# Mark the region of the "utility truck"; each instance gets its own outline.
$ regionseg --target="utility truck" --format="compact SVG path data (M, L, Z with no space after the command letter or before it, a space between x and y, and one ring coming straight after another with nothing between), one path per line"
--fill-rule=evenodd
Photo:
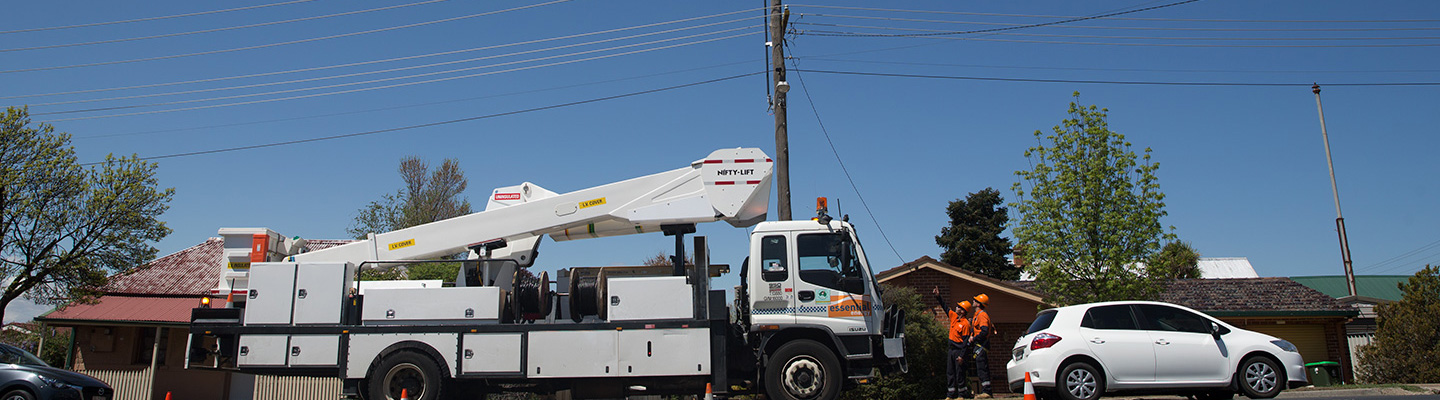
M305 239L287 238L265 228L223 228L225 274L211 293L217 304L193 309L187 367L224 369L266 375L339 377L344 395L373 400L408 398L422 400L478 397L500 391L567 392L575 399L649 394L762 393L773 399L834 399L845 388L871 380L877 372L905 371L903 312L884 304L854 227L844 219L832 220L821 200L814 220L766 221L773 162L759 148L720 149L686 167L562 194L528 183L494 189L484 211L395 231L370 234L366 239L308 252ZM656 232L675 237L676 255L669 267L576 267L559 270L553 283L548 273L530 274L542 235L558 241ZM729 267L710 263L705 237L692 236L692 265L686 264L684 235L695 232L695 224L718 221L751 228L748 256L740 265L733 306L709 282ZM357 270L446 261L462 264L453 283L357 282ZM464 252L466 259L443 259Z

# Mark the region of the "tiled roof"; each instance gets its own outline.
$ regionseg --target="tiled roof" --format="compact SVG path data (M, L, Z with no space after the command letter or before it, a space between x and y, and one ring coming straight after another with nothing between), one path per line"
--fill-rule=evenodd
M1298 312L1303 313L1332 313L1338 315L1353 313L1353 309L1320 292L1283 277L1264 277L1258 278L1214 279L1192 279L1174 280L1168 283L1158 300L1181 305L1209 313L1230 313L1241 314ZM1015 281L1009 283L1034 291L1039 291L1034 281Z
M137 322L189 323L192 309L200 305L196 297L163 297L107 295L99 298L96 304L73 303L36 319L48 322L75 321L114 321Z
M156 259L131 273L112 276L104 292L110 294L178 296L203 296L215 287L223 272L219 259L223 251L223 240L219 238L209 238L205 242ZM354 240L307 240L307 252L333 247L352 242Z

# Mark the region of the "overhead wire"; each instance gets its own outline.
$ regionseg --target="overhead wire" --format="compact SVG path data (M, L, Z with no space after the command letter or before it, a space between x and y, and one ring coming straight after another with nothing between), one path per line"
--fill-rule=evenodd
M1089 16L1068 18L1061 20L1030 24L977 30L937 32L918 34L872 34L843 32L829 33L817 33L818 36L845 36L868 37L918 37L941 36L1002 32L1012 30L1042 27L1103 18L1142 12L1182 5L1199 1L1200 0L1183 0L1181 1L1152 6L1112 12Z
M861 193L853 178L845 165L843 158L839 156L838 152L819 113L816 105L800 73L800 69L796 60L792 58L791 62L794 67L791 71L796 72L796 80L805 95L819 126L843 173L864 208L884 240L902 265L906 260L900 254L891 241Z
M148 88L211 82L324 70L433 57L547 42L660 26L718 17L753 11L753 9L654 23L576 34L495 45L392 58L297 69L240 75L226 77L201 79L131 86L22 95L0 96L0 99L53 96ZM710 25L699 25L702 27Z
M134 41L193 35L251 28L315 20L402 8L441 2L446 0L429 0L419 2L376 8L317 16L236 26L166 34L96 41L16 48L0 49L0 53L83 46L117 43Z
M359 114L367 114L377 112L429 106L536 93L641 79L647 79L661 76L724 67L755 62L759 60L746 60L715 65L639 75L613 79L552 87L448 100L419 103L388 107L374 108L350 111L275 119L179 128L132 132L82 136L73 136L77 140L142 135L244 126L270 123Z
M1421 23L1440 22L1440 19L1410 19L1360 20L1285 20L1263 19L1211 19L1177 18L1137 17L1103 16L1095 19L1147 21L1197 22L1250 23ZM828 9L837 9L909 13L987 16L1016 17L1045 18L1079 18L1082 16L1064 15L993 13L965 12L932 10L891 9L885 8L839 6L807 4L792 4L791 7L798 8L806 7Z
M1050 44L1067 44L1090 45L1163 47L1193 47L1216 48L1380 48L1393 47L1397 48L1410 47L1431 47L1440 46L1440 43L1409 43L1387 44L1333 45L1327 44L1305 45L1298 44L1288 45L1276 45L1256 44L1252 45L1236 44L1201 44L1179 43L1134 43L1112 42L1063 41L1043 40L1005 39L981 38L966 38L927 36L889 35L874 36L876 37L903 38L918 38L944 40L993 42ZM863 33L834 35L816 32L833 32L831 31L806 31L806 35L855 36L867 36ZM852 32L832 31L838 33L854 33ZM892 50L898 48L880 49L883 50ZM846 53L847 54L855 54L860 52Z
M48 120L39 122L56 122L153 114L216 108L318 97L383 89L446 81L547 67L608 58L706 43L740 37L755 34L751 32L692 42L632 51L530 66L520 67L503 70L449 77L379 86L305 95L222 104L151 111L59 119ZM473 67L461 70L472 70L482 67ZM623 47L632 47L637 45L628 45ZM559 56L541 58L548 59ZM339 85L329 85L334 87Z
M143 62L172 59L250 50L319 41L416 27L492 15L568 2L574 0L553 0L547 2L527 5L505 9L403 25L361 31L303 39L225 49L171 55L111 61L55 66L17 69L0 71L1 74L67 69Z
M760 71L690 83L596 98L499 113L421 124L312 138L243 146L168 154L155 156L139 157L140 160L150 160L163 159L265 148L323 141L432 127L491 118L528 113L643 95L731 80L764 73ZM81 165L94 165L101 162L92 162Z
M802 59L819 61L901 65L954 67L1014 69L1057 70L1092 71L1131 72L1167 72L1190 73L1331 73L1403 73L1440 72L1440 69L1401 69L1379 70L1280 70L1230 69L1167 69L1145 68L1111 68L1077 67L1031 66L1009 65L977 64L935 63L871 60L844 59L821 57L805 57Z
M1076 29L1135 30L1176 31L1209 31L1232 32L1354 32L1377 31L1419 31L1440 30L1440 27L1399 27L1377 28L1220 28L1186 27L1130 26L1073 25L1063 24L1053 26L1057 28ZM1021 26L1026 24L1019 23L967 21L904 18L869 16L810 13L799 13L799 16L829 18L856 19L947 24L1003 26Z
M238 11L248 10L301 3L310 2L316 0L295 0L283 2L218 10L152 17L124 20L49 27L19 29L4 31L0 31L0 34L6 34L43 31L67 29L110 25L160 20Z
M1358 268L1355 270L1372 270L1389 265L1391 265L1413 257L1423 252L1440 246L1440 240L1435 241L1403 253L1373 264Z
M1340 41L1355 40L1438 40L1440 36L1402 37L1205 37L1183 36L1131 36L1097 35L1047 34L1000 32L994 32L993 35L1072 38L1097 39L1148 40L1185 40L1218 41L1232 40L1239 41L1311 41L1334 40ZM926 32L952 32L947 30L860 25L796 22L795 25L886 30ZM831 31L813 31L817 32L833 32Z
M1287 87L1302 86L1309 87L1314 82L1277 83L1273 82L1191 82L1169 81L1134 81L1100 80L1050 79L1028 78L988 77L941 75L913 74L855 71L813 70L804 71L825 74L891 77L960 80L1048 83L1095 84L1171 86L1240 86L1263 87ZM1325 86L1355 86L1359 87L1368 86L1376 87L1389 86L1440 86L1440 82L1342 82L1338 83L1326 83Z
M448 65L505 57L578 47L697 29L743 21L750 19L744 18L646 33L565 45L549 47L518 52L419 65L386 69L300 79L233 86L127 96L42 103L32 103L28 106L37 107L132 99L232 90L299 83L368 75ZM552 38L467 49L465 52L482 49L493 49L556 40ZM573 38L579 35L568 35Z

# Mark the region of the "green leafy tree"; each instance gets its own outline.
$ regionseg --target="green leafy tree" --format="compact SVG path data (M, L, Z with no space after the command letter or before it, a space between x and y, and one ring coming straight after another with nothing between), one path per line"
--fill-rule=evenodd
M157 250L148 243L163 239L171 230L157 218L166 211L174 189L158 189L155 175L158 165L135 158L109 155L102 161L87 167L79 164L68 134L55 132L53 127L43 123L32 126L27 109L10 107L0 119L0 282L6 282L0 297L0 319L9 303L23 295L40 303L53 304L93 300L111 275L135 269L154 257Z
M1145 148L1143 156L1137 156L1124 136L1109 129L1107 119L1108 109L1080 105L1077 91L1068 109L1069 116L1048 135L1036 130L1037 145L1024 151L1033 169L1015 172L1020 179L1012 187L1020 201L1011 204L1020 216L1013 230L1017 241L1025 247L1026 267L1035 277L1049 304L1063 305L1109 300L1154 298L1160 289L1157 280L1138 268L1139 263L1149 260L1160 248L1161 240L1175 240L1158 221L1165 215L1163 198L1155 173L1160 165L1151 161L1150 148Z
M1166 244L1151 262L1147 263L1147 272L1150 276L1160 279L1196 279L1201 278L1202 274L1198 266L1200 255L1189 243L1181 241L1173 241Z
M859 386L843 393L842 397L846 399L926 399L941 398L945 390L945 363L948 330L934 319L930 307L924 303L920 294L908 287L898 287L882 284L882 301L888 305L896 305L905 311L905 351L909 369L907 373L882 375L871 384Z
M1001 236L1009 219L1008 212L998 191L992 188L987 188L978 192L968 194L964 200L954 200L949 203L946 210L950 225L941 229L941 234L935 237L936 243L944 249L941 257L943 262L967 270L1003 280L1017 280L1021 272L1007 260L1006 256L1012 253L1012 244L1010 239Z
M1440 267L1428 265L1405 282L1398 285L1403 294L1400 301L1388 304L1380 304L1375 307L1378 326L1372 343L1360 347L1357 371L1362 380L1374 383L1407 383L1440 382L1440 332L1436 327L1440 327Z
M387 232L461 216L472 213L470 204L463 194L469 183L456 159L446 159L432 172L426 162L415 156L408 156L401 159L398 169L405 187L391 194L384 195L381 200L372 202L361 208L353 224L347 231L356 239L364 239L371 233ZM425 280L451 280L455 278L459 267L459 263L422 263L382 270L368 269L361 273L361 280L387 280L402 279Z

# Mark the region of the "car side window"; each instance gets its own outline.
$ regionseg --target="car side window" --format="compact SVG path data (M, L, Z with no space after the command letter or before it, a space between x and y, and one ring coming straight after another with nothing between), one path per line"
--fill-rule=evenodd
M1161 305L1143 304L1138 306L1142 315L1143 326L1145 330L1199 333L1209 333L1211 321L1203 317L1182 309Z
M11 364L22 364L22 359L18 353L10 349L6 348L0 348L0 363Z
M768 282L786 281L789 277L786 259L787 257L787 247L785 236L776 235L774 236L766 236L761 239L761 247L760 264L762 272L762 279Z
M859 277L862 271L853 244L847 241L838 233L800 235L797 239L797 247L799 271L799 278L804 282L836 290L844 290L841 285L841 279ZM848 251L851 257L842 257L842 253ZM841 261L849 261L847 265Z
M1082 320L1081 326L1095 329L1118 330L1139 330L1138 326L1132 313L1131 308L1127 305L1111 305L1105 306L1094 307L1088 310Z

